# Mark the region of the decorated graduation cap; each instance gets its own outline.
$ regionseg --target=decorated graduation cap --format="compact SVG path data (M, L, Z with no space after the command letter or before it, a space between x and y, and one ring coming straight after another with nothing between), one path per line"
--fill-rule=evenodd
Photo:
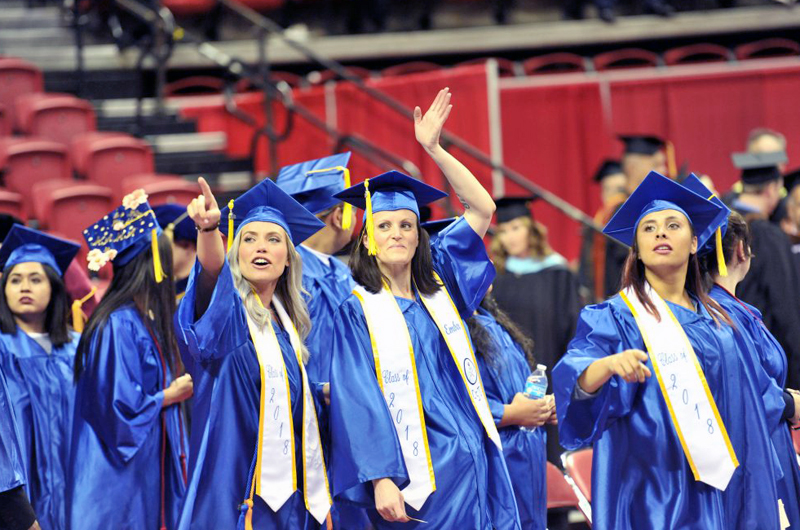
M235 237L243 227L252 222L267 222L274 223L283 228L294 245L298 245L325 226L323 222L318 219L302 205L285 192L269 179L265 179L234 200L229 201L228 206L221 211L222 217L229 220L221 226L222 232L228 236L227 249L230 250Z
M350 173L347 167L351 156L351 152L346 152L327 157L286 166L281 169L275 183L313 214L319 214L341 202L333 196L350 186ZM343 229L349 228L351 220L351 205L345 204L343 215Z
M675 210L683 214L690 221L698 240L698 249L702 248L717 228L726 223L728 211L714 202L655 172L650 172L603 229L603 233L628 246L633 245L638 224L646 215L663 210Z
M446 193L398 171L390 171L353 186L336 194L335 197L366 211L364 216L368 239L368 249L369 255L377 255L377 247L374 240L374 225L372 217L374 213L385 211L410 210L420 219L420 206L428 204L447 196Z
M735 153L731 155L734 166L741 170L741 181L747 184L760 184L780 179L781 175L779 165L784 163L788 160L785 152L781 151L776 152L758 153Z
M593 181L598 183L609 176L620 174L624 174L620 161L611 159L606 159L601 163L593 177Z
M421 224L421 227L426 230L431 237L433 237L437 235L446 228L460 218L458 217L451 217L446 219L434 220L428 221Z
M123 204L84 230L84 237L90 250L87 256L89 270L97 271L110 261L120 265L125 265L147 248L152 249L155 279L157 283L163 282L164 276L158 246L158 238L162 231L157 221L155 214L147 201L147 195L141 188L123 198Z
M59 275L63 275L72 260L80 249L80 245L71 241L61 239L19 224L15 224L11 228L3 242L0 252L0 271L20 263L33 262L44 264L53 268Z
M698 234L698 254L703 254L716 249L716 257L719 271L721 276L727 277L727 268L725 262L722 245L722 240L727 230L727 221L715 229L711 226L707 227L708 234L702 234L702 237L707 240L706 245L700 247L699 242L701 234ZM715 194L711 192L693 172L683 180L682 185L686 188L712 202L723 209L726 213L725 217L726 221L730 214L730 210ZM712 240L712 231L714 236Z
M531 217L530 204L538 198L536 195L527 195L529 196L507 197L499 198L495 200L496 208L496 213L497 223L504 223L520 217Z
M157 206L153 208L157 221L162 230L171 235L173 240L178 241L187 241L196 242L197 232L195 225L188 215L187 207L175 204L167 204Z

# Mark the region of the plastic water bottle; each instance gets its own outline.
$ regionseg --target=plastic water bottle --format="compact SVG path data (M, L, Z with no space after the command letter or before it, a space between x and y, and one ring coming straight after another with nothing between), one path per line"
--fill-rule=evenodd
M545 365L539 364L533 372L527 378L524 390L524 394L531 399L541 399L545 397L548 384ZM532 428L523 428L524 430L535 431L536 427Z

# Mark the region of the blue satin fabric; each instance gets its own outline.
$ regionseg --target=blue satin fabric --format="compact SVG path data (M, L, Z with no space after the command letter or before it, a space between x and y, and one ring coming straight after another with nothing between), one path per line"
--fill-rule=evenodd
M0 367L6 374L10 398L23 438L24 459L27 477L26 491L42 528L46 530L57 530L66 528L65 514L66 468L69 456L75 391L73 383L73 366L79 335L72 332L72 340L48 353L34 340L18 328L14 334L0 334Z
M499 429L503 447L503 452L514 490L523 530L545 530L547 522L546 453L546 433L543 427L533 431L523 430L518 426L508 426ZM483 357L476 353L479 367L486 394L495 422L499 424L504 414L504 406L510 403L518 392L523 392L526 380L531 371L525 353L507 332L488 311L479 307L475 317L484 328L490 333L496 342L500 355L488 364Z
M157 529L161 523L160 509L163 382L163 371L157 348L134 304L126 304L113 312L104 325L91 339L89 356L77 385L71 453L68 469L67 500L67 525L74 530L109 528L139 530ZM174 529L185 488L181 471L180 448L189 445L181 437L181 419L178 405L165 408L167 431L167 456L165 460L165 495L167 528ZM168 384L173 378L168 372L167 379Z
M194 381L189 482L178 528L196 530L235 529L240 515L238 507L249 495L258 431L261 382L257 355L249 334L244 305L233 283L233 277L226 261L220 273L208 308L201 317L195 320L196 280L201 268L198 261L191 275L186 293L179 306L175 319L179 345L184 362ZM273 324L283 356L289 383L296 443L298 489L277 512L273 512L260 497L255 496L253 525L257 529L298 529L320 527L305 510L302 488L302 406L301 376L288 335L279 325ZM268 466L270 456L265 454L262 461Z
M393 421L377 382L372 348L364 314L356 297L351 295L337 312L331 369L331 424L333 451L331 459L334 496L365 507L375 529L452 528L491 530L519 529L520 525L513 491L502 454L487 437L468 397L461 376L437 327L419 300L396 299L406 321L413 346L431 456L437 488L419 512L406 505L408 514L427 523L387 523L375 510L371 479L389 477L402 489L409 480ZM495 275L481 239L462 218L444 231L432 244L434 267L445 283L462 317L469 317L482 299Z
M302 259L303 273L302 284L308 295L304 295L312 323L312 329L305 341L310 354L306 368L310 382L329 382L331 357L330 342L334 332L334 314L343 301L349 297L355 284L349 268L339 259L332 256L329 267L303 245L296 247Z
M767 330L761 319L761 313L754 307L738 299L717 285L710 290L710 296L715 300L729 313L736 323L742 340L749 341L753 350L758 353L758 358L766 376L772 381L764 397L767 409L777 409L777 421L772 422L771 439L776 452L783 476L777 483L778 496L783 502L792 529L800 529L800 471L790 431L782 416L784 404L779 392L785 387L788 366L785 352L773 335ZM774 389L779 389L777 400Z
M698 313L670 303L669 305L693 346L740 463L725 493L694 479L673 426L655 374L644 383L627 383L617 376L612 377L592 399L574 400L574 393L578 378L593 361L633 348L645 350L643 340L629 309L618 295L603 303L586 307L581 313L575 337L553 373L561 444L570 450L594 444L594 464L592 472L592 504L594 528L645 529L681 528L696 529L776 528L778 524L775 476L777 463L769 439L763 402L747 365L752 352L741 352L732 329L724 325L718 327L701 305ZM649 359L646 364L654 374L652 363Z
M14 405L9 394L4 368L0 365L0 492L4 492L18 487L26 483L22 437L14 411Z

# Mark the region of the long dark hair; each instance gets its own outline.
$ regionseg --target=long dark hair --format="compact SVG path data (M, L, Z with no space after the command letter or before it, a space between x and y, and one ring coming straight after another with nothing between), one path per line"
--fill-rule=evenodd
M727 312L715 301L710 297L703 281L703 276L700 270L699 259L696 253L690 255L685 285L685 289L696 297L716 322L721 321L734 328L733 322ZM660 316L654 304L645 294L645 264L639 259L638 244L634 237L634 243L630 250L624 266L621 289L631 287L646 310L660 321Z
M751 233L748 225L744 218L737 212L731 212L728 221L726 233L722 240L722 253L726 264L731 263L739 242L743 243L746 256L752 256L751 249ZM719 269L719 265L716 252L709 252L700 258L700 267L703 274L706 287L709 288L714 284L713 275L718 273Z
M44 329L54 347L59 347L71 341L68 324L68 318L70 306L70 302L63 279L52 267L46 264L41 264L51 287L51 295L45 313L45 322ZM5 289L15 265L4 270L0 284L2 288L2 296L0 296L0 331L4 334L15 334L17 330L17 323L8 305L5 295Z
M480 304L485 309L522 349L530 367L535 366L536 362L533 353L534 343L498 305L496 301L491 295L487 295ZM477 317L474 315L466 320L472 340L475 352L483 358L487 364L496 368L500 366L499 360L501 355L497 341L493 335L481 324Z
M175 291L172 275L173 270L171 248L168 236L162 233L158 240L158 248L165 277L161 283L156 283L153 267L152 249L148 247L126 264L121 266L114 265L113 278L106 293L88 321L80 340L75 359L74 376L76 382L80 378L91 354L90 345L94 334L98 333L98 345L101 339L105 324L112 313L125 304L133 302L144 323L153 333L172 373L175 378L182 369L178 355L173 325L173 316L176 308Z
M382 288L383 282L388 280L380 270L375 256L369 256L367 247L363 243L366 232L366 226L362 226L361 231L351 252L349 264L355 281L373 293L378 293ZM420 293L427 295L432 295L440 289L441 284L435 280L433 273L433 262L430 247L430 239L426 230L422 229L417 219L416 227L419 238L418 245L411 262L411 269L412 279Z

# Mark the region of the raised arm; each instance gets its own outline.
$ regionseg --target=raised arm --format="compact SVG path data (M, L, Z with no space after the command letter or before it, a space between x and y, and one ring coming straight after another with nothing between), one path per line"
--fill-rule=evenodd
M207 307L219 274L224 264L225 256L225 250L219 229L220 217L220 210L208 183L201 176L197 181L203 193L191 201L187 208L188 214L198 228L197 247L197 258L202 266L202 270L197 279L197 293L195 311L197 315L202 315Z
M445 150L439 143L441 131L452 109L451 96L448 87L440 90L427 112L423 115L419 106L414 109L415 135L417 140L440 168L454 190L465 209L464 216L471 228L481 237L485 235L490 225L492 216L495 210L495 205L490 195L477 180L470 170Z

